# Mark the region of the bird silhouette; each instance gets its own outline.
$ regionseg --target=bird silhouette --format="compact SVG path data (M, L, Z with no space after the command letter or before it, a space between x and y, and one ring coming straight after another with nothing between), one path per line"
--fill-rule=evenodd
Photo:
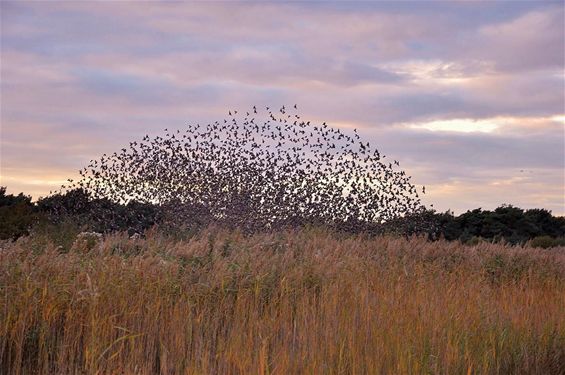
M333 127L324 122L320 126L300 119L296 104L288 109L283 105L277 113L269 110L262 116L254 105L251 111L240 111L247 116L240 118L236 110L228 110L231 121L224 119L204 125L189 125L172 135L165 128L165 135L152 137L145 135L117 153L94 160L79 172L82 180L69 182L59 192L81 188L93 199L101 199L126 205L134 202L159 206L164 220L173 225L208 224L212 223L254 231L296 226L312 223L341 227L363 228L368 224L381 223L416 212L422 207L416 189L404 171L396 171L391 163L384 164L377 149L372 149L368 142L361 141L356 129L351 133Z

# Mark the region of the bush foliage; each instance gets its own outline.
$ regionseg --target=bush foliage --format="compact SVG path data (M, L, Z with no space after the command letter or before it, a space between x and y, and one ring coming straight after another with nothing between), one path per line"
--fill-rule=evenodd
M0 187L0 239L16 239L21 236L28 234L31 226L37 221L38 217L36 207L31 201L31 197L26 196L22 193L16 196L12 195L13 194L6 195L6 187Z
M333 227L345 232L381 234L388 233L400 235L426 235L431 241L443 238L451 241L456 240L469 244L475 244L482 240L520 244L532 241L532 245L545 248L565 245L565 217L554 217L548 209L532 209L526 210L508 205L503 205L492 211L479 209L468 211L456 217L452 212L439 213L433 210L426 210L380 224L371 224L355 222L332 223ZM28 233L32 226L40 227L53 224L66 227L74 227L77 231L84 230L105 233L117 231L126 231L130 234L141 233L157 224L164 228L175 219L168 214L171 210L162 210L160 206L132 201L126 205L115 203L106 199L92 199L84 190L78 189L40 199L37 203L31 202L31 198L21 193L17 195L6 195L6 189L2 187L0 191L0 239L15 239ZM189 216L181 228L189 232L207 227L214 221L199 208L195 208L195 215ZM303 222L301 226L314 225L324 227L324 223L317 222L313 223Z

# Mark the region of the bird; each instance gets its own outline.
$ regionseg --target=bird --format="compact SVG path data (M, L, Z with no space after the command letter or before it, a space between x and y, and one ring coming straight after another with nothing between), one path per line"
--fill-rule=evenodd
M132 141L118 153L104 155L79 171L81 180L69 181L61 190L83 189L93 201L109 201L127 205L133 202L141 204L156 204L167 224L181 226L186 223L211 224L240 228L248 232L278 229L311 223L319 223L359 230L417 212L422 206L415 187L403 171L395 170L399 163L382 163L379 151L360 138L356 128L351 132L332 127L329 123L303 120L297 114L290 122L284 104L280 109L259 114L255 105L251 109L242 111L248 116L242 121L234 116L239 112L233 109L227 110L231 119L218 119L207 124L186 125L184 129L151 137L147 133L141 139ZM91 213L102 223L109 215L107 209L101 204Z

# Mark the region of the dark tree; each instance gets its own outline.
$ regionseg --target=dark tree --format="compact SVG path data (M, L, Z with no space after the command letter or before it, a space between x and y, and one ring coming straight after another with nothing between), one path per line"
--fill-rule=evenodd
M16 196L12 194L6 195L6 187L0 187L0 239L15 239L21 236L28 234L30 228L37 219L37 215L35 212L34 207L31 201L31 197L27 196L22 193Z

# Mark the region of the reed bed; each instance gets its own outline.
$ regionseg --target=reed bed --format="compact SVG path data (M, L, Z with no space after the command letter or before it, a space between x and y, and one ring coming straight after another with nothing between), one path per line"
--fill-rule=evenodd
M65 249L39 235L0 245L0 374L21 374L565 374L565 247L546 250L483 243L468 247L455 242L428 242L421 238L347 236L315 229L246 236L238 232L211 229L186 240L175 240L155 230L142 239L130 239L121 233L108 236L101 241L78 241Z

